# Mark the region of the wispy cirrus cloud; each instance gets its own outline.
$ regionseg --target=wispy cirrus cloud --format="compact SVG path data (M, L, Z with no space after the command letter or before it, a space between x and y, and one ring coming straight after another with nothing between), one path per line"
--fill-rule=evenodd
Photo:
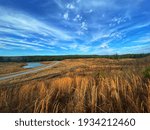
M105 42L101 44L100 47L101 48L109 48L109 46L107 42Z
M128 46L124 47L119 50L118 49L118 53L126 54L129 53L142 53L140 52L145 53L149 53L150 48L149 44L143 44L145 45L140 45Z
M37 19L32 17L29 15L12 10L6 8L0 7L0 26L2 26L4 31L5 28L7 33L7 29L9 29L8 33L11 30L15 32L21 31L27 33L26 36L29 33L36 33L43 36L50 36L61 39L66 40L68 40L72 38L68 33L63 30L59 28L53 26L49 24L44 23ZM1 11L3 10L8 10L5 12Z
M130 49L127 47L131 47L133 52L137 52L138 48L140 53L145 52L146 48L149 43L149 36L145 35L148 34L150 29L150 24L149 20L150 10L148 6L150 1L146 0L135 0L134 3L130 0L126 0L122 1L118 0L92 0L87 2L87 0L71 0L67 1L59 0L46 0L42 1L38 0L30 1L21 0L23 1L16 0L17 4L6 1L1 2L0 9L0 47L4 50L7 48L17 48L29 50L43 50L43 54L50 52L57 54L104 54L127 53ZM141 46L141 51L138 47Z
M147 34L147 35L137 38L138 39L132 42L139 43L150 43L150 34Z
M42 46L43 47L46 48L51 46L48 45L54 45L53 42L54 44L55 39L57 39L57 44L59 40L65 40L65 41L74 39L73 38L72 36L71 36L66 32L62 29L58 28L46 23L39 20L27 14L22 13L24 12L19 12L15 10L7 9L8 10L4 13L1 11L7 8L1 7L0 8L0 33L1 37L0 39L1 49L3 46L4 49L4 44L8 46L8 45L20 47L20 49L31 48L29 49L38 50L43 50ZM56 45L57 47L56 43L55 41L55 47Z

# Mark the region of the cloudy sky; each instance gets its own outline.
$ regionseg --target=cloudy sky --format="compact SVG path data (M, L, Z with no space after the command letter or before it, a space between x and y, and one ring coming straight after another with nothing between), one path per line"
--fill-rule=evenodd
M150 52L150 0L0 0L0 55L55 55L78 54L98 54L102 55L106 54L110 54L141 53L146 53Z

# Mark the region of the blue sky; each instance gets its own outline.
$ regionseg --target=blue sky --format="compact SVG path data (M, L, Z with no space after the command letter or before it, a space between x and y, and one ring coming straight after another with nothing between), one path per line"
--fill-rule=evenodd
M108 54L108 55L112 54L141 53L149 53L150 51L150 0L0 0L0 55L3 56L28 55L57 55L80 54L96 54L103 55Z

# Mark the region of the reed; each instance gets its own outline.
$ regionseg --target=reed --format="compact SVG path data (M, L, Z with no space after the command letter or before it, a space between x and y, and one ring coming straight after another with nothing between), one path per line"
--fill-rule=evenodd
M102 77L94 78L91 76L82 76L66 77L56 78L49 80L42 81L36 82L35 81L30 84L24 85L18 87L10 88L6 88L0 89L0 111L3 112L150 112L150 81L145 82L142 78L137 75L132 74L130 75L126 75L126 77L122 77L121 75L112 76L108 77Z
M32 80L28 80L23 83L19 83L19 78L15 80L14 85L9 86L9 84L7 88L7 82L5 83L5 87L0 87L0 112L26 112L43 113L48 112L59 113L63 113L65 112L70 113L89 112L87 113L116 112L150 112L150 79L148 75L149 73L149 69L144 69L150 66L149 57L146 59L133 60L131 59L121 60L99 59L80 59L71 61L71 60L62 61L60 65L55 67L51 70L46 70L37 74L40 78L45 72L46 74L44 78L37 79L34 73L35 78L31 75ZM50 74L53 74L53 70L56 74L57 71L61 74L55 77L51 77ZM20 81L23 81L24 78L27 78L31 76L24 76ZM51 73L47 72L50 71Z

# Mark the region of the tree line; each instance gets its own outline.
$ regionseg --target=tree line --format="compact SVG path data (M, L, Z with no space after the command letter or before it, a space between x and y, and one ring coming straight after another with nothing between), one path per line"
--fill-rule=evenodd
M148 56L150 56L150 53L146 53L148 54L131 54L117 55L119 54L111 55L66 55L50 56L0 56L0 62L33 62L48 61L59 61L67 59L72 59L87 58L106 58L115 59L130 58L142 58Z

